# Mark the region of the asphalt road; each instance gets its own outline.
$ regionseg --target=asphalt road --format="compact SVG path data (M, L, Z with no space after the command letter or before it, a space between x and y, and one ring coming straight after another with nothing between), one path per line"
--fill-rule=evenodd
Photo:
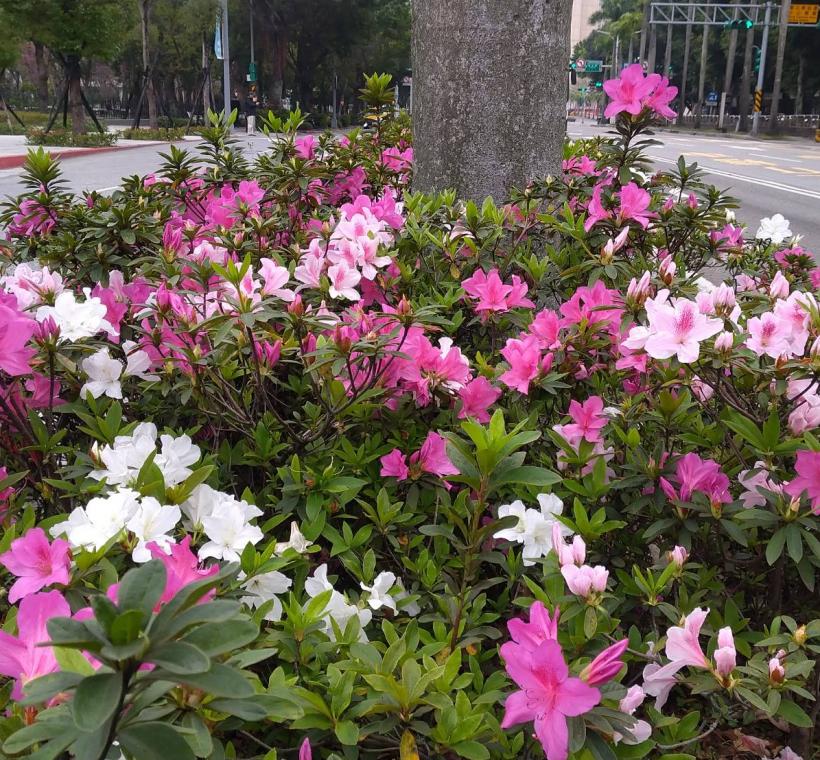
M671 167L682 154L689 162L695 161L708 173L707 181L727 191L741 203L737 216L755 231L760 218L779 212L791 221L792 232L803 236L803 245L820 257L820 144L800 139L776 140L754 140L741 137L706 136L658 131L656 136L663 144L652 149L650 155L658 168ZM92 189L108 191L116 187L121 177L157 171L163 162L159 154L167 150L167 146L151 146L70 158L62 162L63 175L70 189L77 193ZM0 199L22 192L18 169L0 170ZM571 138L606 133L607 127L570 122L568 131ZM240 143L249 156L265 150L267 142L263 136L252 138L240 135ZM195 153L197 144L188 142L185 146Z
M726 191L741 203L736 215L755 232L760 219L779 212L790 220L792 232L802 236L802 245L820 258L820 144L803 139L752 139L741 136L708 136L658 130L654 138L664 143L650 150L650 156L659 169L672 167L683 154L688 163L695 162L707 173L706 181ZM574 122L569 124L568 133L572 137L606 134L608 128Z

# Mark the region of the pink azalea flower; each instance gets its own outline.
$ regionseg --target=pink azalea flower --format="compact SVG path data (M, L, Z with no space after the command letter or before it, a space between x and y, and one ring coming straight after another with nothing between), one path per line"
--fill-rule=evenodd
M586 565L565 564L561 568L561 573L571 593L587 598L595 594L603 593L606 589L608 578L608 572L605 567L599 565L594 567Z
M160 599L160 604L167 603L185 586L216 574L219 569L217 563L205 569L199 565L198 558L190 549L191 535L186 535L181 542L169 546L170 554L155 542L150 542L146 546L154 559L159 559L166 567L166 587ZM208 595L202 599L207 600Z
M621 188L618 194L619 201L618 218L621 222L633 220L640 224L644 229L648 227L650 219L657 214L648 211L651 200L650 194L640 187L635 182L631 182Z
M641 64L633 64L622 70L620 78L606 81L603 85L604 90L611 100L604 112L606 119L615 116L622 112L637 116L641 113L645 105L645 101L662 79L658 74L645 75Z
M587 208L587 218L584 224L584 228L587 232L599 221L611 218L612 214L603 207L602 196L603 187L600 183L594 187L592 195Z
M526 284L522 282L518 276L513 276L513 285L504 284L500 278L498 269L494 268L487 275L479 268L472 276L462 282L462 286L469 297L477 301L475 308L476 312L489 312L502 313L517 307L534 307L533 302L525 298L528 289Z
M701 492L708 496L713 503L727 503L733 501L729 491L729 479L722 471L719 464L713 460L703 460L697 453L691 452L679 459L676 465L676 474L680 487L680 498L684 501L689 501L693 492Z
M534 601L529 610L529 623L520 618L512 618L507 623L508 630L513 641L529 651L534 651L542 643L547 640L557 640L558 626L560 611L558 607L555 608L554 617L550 617L550 613L541 601Z
M385 455L380 458L381 467L380 474L383 477L394 477L401 481L406 480L409 476L409 469L406 462L406 458L398 448L392 450L389 454Z
M750 337L746 340L745 345L759 356L767 356L776 359L784 354L788 355L791 353L790 346L790 330L787 324L779 319L772 312L767 312L758 317L754 317L748 320L746 327Z
M59 591L36 593L21 599L16 620L18 632L16 637L0 629L0 674L16 680L11 696L18 701L23 697L23 687L30 680L60 670L51 647L37 646L50 640L46 625L49 619L57 617L69 617L71 614L69 606Z
M620 671L624 664L621 658L628 645L628 639L624 639L609 646L592 660L580 673L580 678L591 686L597 686L612 680Z
M6 303L0 302L0 370L4 371L11 376L18 376L27 374L31 372L30 360L36 354L35 350L26 346L35 331L37 323Z
M526 395L531 381L537 377L541 368L541 352L538 340L530 335L522 339L508 339L505 346L500 352L509 365L509 369L500 376L500 381L506 385Z
M814 514L820 514L820 452L802 450L797 452L795 468L797 475L784 489L789 495L799 499L804 492L811 501Z
M485 376L478 376L460 389L458 395L462 403L461 408L458 413L458 419L464 419L471 417L482 424L490 421L489 408L498 398L502 393L501 389L494 387Z
M506 728L533 720L536 735L544 749L547 760L567 760L569 747L567 717L580 716L594 708L601 700L600 692L577 678L570 676L560 645L555 640L545 640L533 652L512 642L505 643L500 649L508 674L521 690L508 695L505 704L505 714L500 727Z
M539 312L532 321L529 327L529 333L537 338L542 349L552 350L560 347L559 333L560 329L560 316L553 310L546 309Z
M577 289L571 298L560 306L560 310L562 317L561 326L566 327L574 325L594 325L597 329L614 330L618 328L623 314L621 296L617 290L607 288L605 284L599 280L591 287L583 286Z
M563 427L565 437L583 439L593 443L601 442L601 431L607 423L607 419L603 412L603 400L598 396L591 396L582 404L574 400L570 402L568 414L574 422Z
M287 268L278 264L274 261L268 258L262 258L260 261L260 273L264 281L264 284L261 291L263 295L273 295L287 302L293 301L295 297L294 290L283 287L288 283L290 275Z
M576 565L580 567L585 564L586 550L586 546L582 537L578 535L573 536L572 543L568 545L564 542L564 538L559 523L555 522L552 527L552 547L557 557L560 566L569 565Z
M55 584L67 585L70 580L71 553L68 542L57 538L50 544L44 531L38 527L29 530L21 537L12 541L9 551L0 555L0 564L19 579L9 589L9 602L13 603L46 587Z
M446 440L438 433L431 430L428 434L419 451L411 455L409 460L410 466L417 465L422 471L442 477L449 475L456 475L460 472L452 463L446 453Z
M690 614L685 617L683 626L672 626L667 631L667 641L665 647L665 654L672 662L680 665L701 668L709 668L709 663L699 644L698 638L702 627L709 613L708 609L695 608Z
M658 115L667 119L673 119L678 115L669 107L669 103L676 97L679 88L669 85L669 81L666 77L662 77L649 97L644 101L647 106Z
M295 154L302 159L308 160L313 158L318 143L314 135L305 135L296 138L294 141Z
M327 272L330 282L329 293L332 298L344 298L348 300L355 301L360 300L360 295L355 288L359 283L361 279L361 274L355 269L349 267L344 261L341 261L329 267Z

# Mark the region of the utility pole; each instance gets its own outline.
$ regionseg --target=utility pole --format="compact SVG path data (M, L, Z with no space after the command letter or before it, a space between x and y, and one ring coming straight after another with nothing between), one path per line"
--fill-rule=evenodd
M695 127L700 129L705 93L705 86L707 62L709 31L709 24L704 24L703 26L698 89L698 100L695 111Z
M766 4L764 23L763 36L761 44L760 63L754 97L754 108L752 126L752 135L757 136L759 132L760 113L762 109L762 103L766 58L770 25L772 4L770 0ZM786 24L788 21L788 13L785 14Z
M221 0L221 35L223 58L223 92L224 118L227 123L231 113L230 59L229 46L229 30L228 7L228 0Z
M639 52L639 61L643 64L646 58L647 41L648 37L648 32L650 25L651 0L644 0L642 25L640 33ZM629 64L633 63L632 57L630 56ZM632 46L632 41L630 38L630 49Z
M654 73L656 68L657 44L657 29L655 24L651 24L649 32L649 46L647 64L647 73Z
M678 126L683 123L684 113L686 106L686 96L689 60L691 46L693 7L692 0L689 0L687 11L687 19L683 63L680 92L680 106L677 119Z
M739 102L739 116L738 129L745 132L748 128L752 63L752 59L754 44L754 28L747 28L746 35L742 75Z
M725 115L727 100L731 91L735 58L737 49L738 29L733 27L730 32L729 42L724 77L723 89L720 100L720 106L718 128L723 130L725 121ZM738 15L738 11L734 9L732 19L737 21ZM741 0L734 0L736 6Z
M255 64L254 32L254 0L249 0L249 23L250 45L250 63Z
M334 70L333 78L332 105L331 128L336 129L338 128L337 105L337 97L338 77L336 72Z
M668 24L666 32L666 40L664 54L664 64L663 75L670 78L671 60L672 50L673 28L673 24Z
M777 51L770 113L769 132L773 134L778 131L778 120L782 81L782 73L786 48L788 24L791 4L791 0L782 0L780 10Z

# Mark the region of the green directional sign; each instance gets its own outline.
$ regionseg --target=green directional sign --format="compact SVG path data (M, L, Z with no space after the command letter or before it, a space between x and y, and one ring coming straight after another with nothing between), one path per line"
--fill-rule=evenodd
M585 61L585 72L590 73L598 73L602 71L603 61L601 60L589 60L589 59Z

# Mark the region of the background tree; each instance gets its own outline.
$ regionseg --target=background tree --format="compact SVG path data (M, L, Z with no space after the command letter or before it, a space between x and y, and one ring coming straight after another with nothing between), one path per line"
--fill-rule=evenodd
M85 132L85 117L81 81L83 64L93 60L109 60L114 54L122 37L123 17L122 3L118 0L0 0L0 7L6 11L13 26L24 36L47 47L62 65L68 96L68 104L74 133Z
M489 194L502 201L511 186L523 187L532 178L560 171L564 135L571 0L510 0L500 3L489 0L415 0L413 7L412 53L414 93L413 110L417 169L415 187L426 192L454 187L460 196L479 201Z

